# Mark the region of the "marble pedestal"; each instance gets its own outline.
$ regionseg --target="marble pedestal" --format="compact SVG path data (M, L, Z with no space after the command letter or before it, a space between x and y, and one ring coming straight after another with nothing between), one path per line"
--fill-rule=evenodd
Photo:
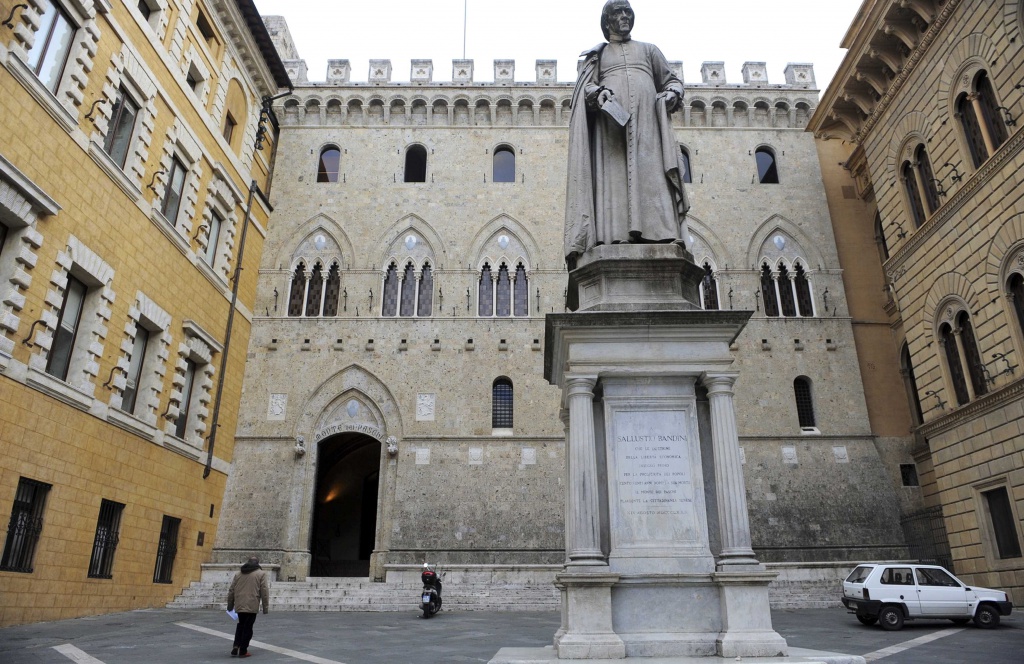
M563 417L567 430L566 568L556 579L563 596L562 625L553 642L558 660L715 656L732 658L786 656L787 644L771 627L767 586L775 576L758 563L752 550L731 387L738 376L729 348L748 320L751 312L700 310L693 301L703 271L695 268L684 249L675 245L611 245L584 254L572 276L580 289L579 312L546 316L545 378L563 389ZM642 307L629 306L629 293L635 293Z

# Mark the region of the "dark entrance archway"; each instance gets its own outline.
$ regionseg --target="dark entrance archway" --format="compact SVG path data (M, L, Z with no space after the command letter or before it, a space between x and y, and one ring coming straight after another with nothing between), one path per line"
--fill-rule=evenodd
M349 432L337 435L318 443L317 476L310 548L312 556L310 575L316 577L365 577L369 575L370 556L374 549L377 515L381 443L375 439L360 433Z

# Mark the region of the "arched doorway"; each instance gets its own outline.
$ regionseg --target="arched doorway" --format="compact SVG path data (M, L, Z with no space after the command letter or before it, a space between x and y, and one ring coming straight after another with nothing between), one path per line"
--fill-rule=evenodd
M317 475L310 548L312 555L310 577L368 577L370 568L370 557L374 549L377 518L381 442L362 433L346 432L324 440L318 444Z

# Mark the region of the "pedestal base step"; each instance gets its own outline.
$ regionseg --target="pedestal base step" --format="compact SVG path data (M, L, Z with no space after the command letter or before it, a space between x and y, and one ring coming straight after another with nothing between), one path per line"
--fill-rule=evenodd
M552 646L541 648L502 648L487 664L566 664L584 662L592 664L722 664L727 661L734 661L738 658L704 657L641 658L575 660L559 659ZM791 655L787 657L742 657L744 664L865 664L866 660L860 656L815 651L796 648L790 648Z

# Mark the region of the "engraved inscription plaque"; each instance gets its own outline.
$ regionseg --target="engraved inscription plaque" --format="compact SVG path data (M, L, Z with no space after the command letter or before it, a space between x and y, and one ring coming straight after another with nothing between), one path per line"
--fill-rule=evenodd
M641 545L659 542L664 543L693 544L701 540L695 512L693 474L686 410L645 411L617 410L613 416L613 439L611 443L614 461L614 487L617 500L613 506L615 535L618 545Z

